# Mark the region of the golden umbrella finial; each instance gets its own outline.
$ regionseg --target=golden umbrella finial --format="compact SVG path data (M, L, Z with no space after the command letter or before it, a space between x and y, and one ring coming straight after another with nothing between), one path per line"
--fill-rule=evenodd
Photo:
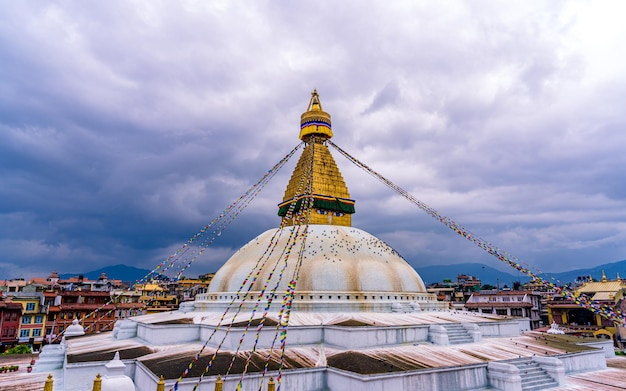
M223 382L220 375L218 375L215 383L215 387L214 390L217 391L222 391L224 382Z
M156 391L165 391L165 385L163 375L161 375L159 381L158 380Z
M101 387L102 379L100 373L98 373L93 383L92 391L101 391Z
M45 382L44 389L44 391L53 391L53 378L51 374L49 374Z

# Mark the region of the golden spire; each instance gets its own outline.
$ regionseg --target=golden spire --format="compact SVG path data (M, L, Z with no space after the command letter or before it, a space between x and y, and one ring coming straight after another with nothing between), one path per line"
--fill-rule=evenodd
M283 201L278 205L279 209L278 213L283 219L283 225L290 225L307 223L312 224L351 226L351 214L355 212L354 207L355 202L351 199L345 182L325 142L328 139L332 137L330 114L323 111L318 93L314 89L306 112L302 113L300 137L306 144L305 148L295 168L284 194ZM298 212L302 203L311 197L313 198L313 206L310 216L301 222L293 218L287 220L287 214L294 200L298 201L292 212Z
M605 274L604 270L602 270L602 281L603 283L607 282L607 278Z

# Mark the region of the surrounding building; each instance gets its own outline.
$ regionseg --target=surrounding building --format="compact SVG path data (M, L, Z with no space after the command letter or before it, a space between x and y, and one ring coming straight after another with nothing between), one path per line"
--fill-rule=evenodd
M141 292L136 290L116 290L111 292L112 301L115 305L116 309L116 320L124 319L129 317L142 315L146 315L146 303L141 302Z
M174 295L168 293L167 288L160 285L166 285L166 284L155 282L140 284L136 284L134 288L140 293L139 302L144 303L145 305L145 311L148 313L156 313L174 310L178 308L178 298Z
M42 292L30 292L23 290L19 292L11 292L6 294L13 303L18 303L22 306L22 311L18 333L18 343L23 344L28 344L32 346L33 350L39 350L43 344L45 332L46 315L48 309L45 305L44 296Z
M494 314L511 317L520 317L529 318L531 329L535 329L542 326L541 317L541 296L538 292L528 291L496 290L474 292L465 303L465 308L469 311L478 312L488 314Z
M111 330L116 319L115 305L111 303L111 297L109 292L105 291L96 291L86 290L68 291L67 290L58 292L55 298L55 303L49 307L49 318L48 322L49 326L46 331L49 339L61 334L71 325L74 319L79 319L87 334Z
M455 283L451 279L447 279L439 283L435 283L428 286L428 292L436 294L437 300L451 303L452 308L462 309L465 303L473 293L479 291L482 283L481 280L476 277L465 274L459 274Z
M20 323L22 312L22 304L18 302L12 302L6 297L0 297L0 353L2 353L9 348L15 346L18 342L18 331L20 327Z
M550 297L548 301L548 321L564 327L563 328L567 333L579 335L589 335L594 336L603 335L613 340L617 344L623 345L622 337L623 332L618 329L618 325L614 322L601 316L598 312L590 311L584 307L585 303L594 302L599 305L608 307L626 314L626 301L624 297L626 290L626 282L618 276L615 280L608 280L603 271L601 281L594 281L590 278L575 290L575 295L573 299L563 297L557 294Z
M30 344L34 350L39 350L44 344L56 341L72 323L75 318L80 320L87 334L111 330L116 320L152 313L175 310L181 301L193 300L197 294L205 293L214 273L205 274L196 279L186 278L178 281L158 280L136 285L134 290L126 289L121 280L110 280L103 272L97 280L91 280L81 276L61 279L56 271L45 278L19 279L0 281L0 293L4 293L0 307L2 311L2 334L0 342L3 347L12 346L16 344Z
M179 303L185 301L193 301L197 294L205 293L215 273L209 273L202 275L195 279L191 278L183 278L171 282L167 284L167 287L170 295L175 295Z

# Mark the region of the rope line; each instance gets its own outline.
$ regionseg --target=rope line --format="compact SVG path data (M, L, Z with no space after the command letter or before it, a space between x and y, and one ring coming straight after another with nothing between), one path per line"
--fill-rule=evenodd
M605 304L593 301L589 298L582 294L577 294L573 292L566 286L559 286L547 280L533 272L527 265L523 266L517 258L508 253L478 236L449 218L440 214L435 210L423 202L419 200L402 188L384 177L336 145L332 141L328 140L329 144L350 161L387 186L392 189L417 206L428 214L491 255L519 271L543 283L544 285L556 290L559 294L565 298L573 301L578 305L615 322L626 325L626 320L623 314L619 311L615 311Z

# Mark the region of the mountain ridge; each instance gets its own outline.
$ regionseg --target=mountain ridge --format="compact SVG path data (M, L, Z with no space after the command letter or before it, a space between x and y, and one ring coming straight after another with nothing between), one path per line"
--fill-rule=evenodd
M510 287L516 281L526 282L531 278L519 272L516 274L505 272L480 263L462 263L458 264L438 265L431 265L414 268L426 284L441 282L445 279L449 279L455 282L459 274L463 274L477 277L484 284L498 285L503 288L505 284ZM548 273L538 274L543 278L550 281L556 281L558 285L575 282L578 277L586 277L590 276L595 280L601 280L603 271L609 280L615 279L618 274L626 278L626 260L599 265L591 268L579 269L556 273ZM104 271L109 279L115 279L127 282L135 282L145 278L152 271L122 264L118 264L82 273L64 273L59 276L64 279L81 275L92 280L97 280Z

